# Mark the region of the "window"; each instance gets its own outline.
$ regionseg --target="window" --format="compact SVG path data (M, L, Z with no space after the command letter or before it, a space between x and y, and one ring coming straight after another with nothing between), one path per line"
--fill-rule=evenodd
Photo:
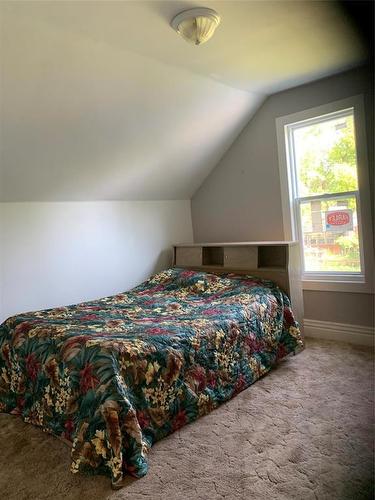
M366 149L363 129L361 134L358 129L362 128L360 108L361 97L350 99L276 119L279 145L281 183L283 194L283 217L288 239L298 239L301 243L301 261L304 281L364 283L371 273L371 224L366 189L360 189L359 185L368 187L367 165L365 161Z
M359 227L358 222L358 197L357 160L354 127L354 118L353 109L350 109L286 126L289 156L289 162L293 169L295 180L296 219L300 240L303 244L303 260L305 272L334 273L360 275L363 269L361 260Z

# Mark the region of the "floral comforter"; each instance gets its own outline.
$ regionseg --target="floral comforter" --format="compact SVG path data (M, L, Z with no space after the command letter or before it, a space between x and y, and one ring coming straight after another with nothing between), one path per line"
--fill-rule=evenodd
M72 472L83 471L110 475L113 485L118 485L126 472L141 478L147 471L147 453L154 442L212 410L244 389L270 370L277 360L303 346L299 330L291 312L288 298L273 283L248 276L216 275L179 269L170 269L154 276L131 291L91 302L18 315L10 318L0 326L0 411L20 415L23 419L71 443Z

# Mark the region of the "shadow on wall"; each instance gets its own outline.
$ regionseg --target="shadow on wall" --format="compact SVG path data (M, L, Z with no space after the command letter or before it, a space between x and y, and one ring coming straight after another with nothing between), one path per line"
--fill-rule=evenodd
M168 248L161 251L154 265L152 270L152 274L154 274L161 271L169 268L172 267L172 262L173 250L172 248Z
M172 18L178 13L191 8L197 7L190 2L183 1L179 1L177 7L175 3L169 2L165 2L165 0L160 1L154 1L147 7L159 16L169 24Z

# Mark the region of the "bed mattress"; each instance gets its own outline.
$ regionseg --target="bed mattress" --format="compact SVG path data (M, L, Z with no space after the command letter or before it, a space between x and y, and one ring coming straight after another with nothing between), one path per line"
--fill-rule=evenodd
M274 283L249 276L218 275L173 268L157 274L131 291L91 302L22 314L10 318L0 326L0 411L14 414L71 443L71 470L109 475L114 486L121 484L124 474L140 477L147 473L147 454L153 443L210 411L231 398L268 372L279 359L303 347L300 331L291 311L289 299Z

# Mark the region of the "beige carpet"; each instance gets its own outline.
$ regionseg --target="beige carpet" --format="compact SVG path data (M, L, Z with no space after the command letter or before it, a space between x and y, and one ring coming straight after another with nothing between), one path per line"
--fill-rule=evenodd
M311 340L303 353L285 360L273 371L234 399L207 416L184 428L154 446L149 457L150 471L144 479L129 480L121 490L112 492L108 478L71 475L69 471L69 449L58 440L23 422L17 417L0 414L0 498L16 500L29 499L77 499L81 500L156 499L230 499L296 499L359 500L372 498L373 420L373 366L371 353L363 349L334 343Z

